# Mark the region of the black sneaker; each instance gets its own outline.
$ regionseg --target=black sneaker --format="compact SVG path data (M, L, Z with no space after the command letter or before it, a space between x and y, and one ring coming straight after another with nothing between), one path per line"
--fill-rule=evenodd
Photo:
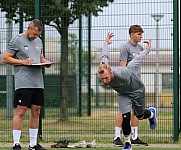
M117 137L113 142L114 145L117 146L123 146L124 145L121 140L120 137Z
M14 150L21 150L21 147L19 143L15 144L12 148Z
M29 146L29 150L48 150L44 148L39 144L38 144L32 147Z
M137 136L137 139L135 140L132 139L131 142L131 144L136 145L141 145L148 146L148 143L141 141Z
M51 148L67 148L68 145L70 141L64 140L65 141L60 141L55 144L51 145Z

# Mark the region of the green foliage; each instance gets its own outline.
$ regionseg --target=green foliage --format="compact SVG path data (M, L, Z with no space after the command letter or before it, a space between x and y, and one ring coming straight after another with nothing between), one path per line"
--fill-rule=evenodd
M113 2L115 0L73 0L75 1L69 0L44 0L42 1L41 2L41 19L44 24L53 26L60 32L63 28L65 23L68 26L74 22L76 20L82 15L88 16L90 14L97 17L99 12L102 12L102 8L108 6L109 2ZM20 10L23 12L23 17L27 20L32 20L35 16L35 9L34 4L35 6L35 0L28 0L30 1L22 0L0 0L0 4L1 10L2 11L6 12L6 17L14 20L18 21Z

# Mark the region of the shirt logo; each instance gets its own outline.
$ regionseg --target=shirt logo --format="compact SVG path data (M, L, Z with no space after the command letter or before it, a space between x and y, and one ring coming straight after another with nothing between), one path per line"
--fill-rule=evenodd
M38 46L34 47L37 49L35 50L40 50L42 49Z
M19 103L21 103L21 100L18 100Z
M28 46L24 46L25 50L28 50Z

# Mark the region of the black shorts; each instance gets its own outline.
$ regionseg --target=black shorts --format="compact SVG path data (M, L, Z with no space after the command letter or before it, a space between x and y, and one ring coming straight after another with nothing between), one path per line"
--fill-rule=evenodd
M14 107L17 107L17 105L24 106L26 106L30 108L33 103L33 105L44 106L44 89L40 88L21 88L23 89L18 89L15 91L14 102Z

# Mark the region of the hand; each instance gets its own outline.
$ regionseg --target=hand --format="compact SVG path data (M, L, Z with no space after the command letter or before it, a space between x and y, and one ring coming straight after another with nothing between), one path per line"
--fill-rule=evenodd
M44 66L47 68L51 67L52 64L51 61L46 60L45 63L51 63Z
M109 45L110 44L112 43L111 38L114 36L113 33L108 32L105 42L105 43Z
M27 58L29 59L23 60L24 61L23 64L26 65L32 65L34 62L35 61L31 58Z
M144 41L143 43L147 43L146 48L149 49L151 48L151 40L146 40L148 41Z

